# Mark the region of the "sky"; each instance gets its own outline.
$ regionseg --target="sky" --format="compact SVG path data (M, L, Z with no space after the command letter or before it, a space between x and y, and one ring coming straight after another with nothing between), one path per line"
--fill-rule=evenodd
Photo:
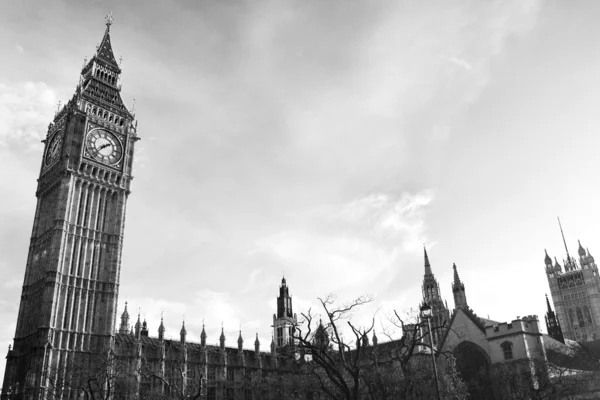
M112 10L111 38L116 57L122 56L122 97L139 122L131 195L128 201L119 295L119 314L128 300L130 314L147 318L151 335L156 335L162 311L168 337L177 338L184 317L189 340L198 341L204 320L210 343L216 343L222 325L229 345L234 346L240 329L249 349L257 332L263 349L268 349L280 280L285 275L297 314L316 306L317 298L334 293L340 303L368 294L375 300L354 317L365 325L375 315L376 329L383 329L391 310L409 314L420 302L424 243L443 296L452 308L452 264L456 263L471 308L480 316L506 322L525 315L538 315L544 331L545 295L549 290L544 268L544 249L561 261L566 256L556 217L560 216L570 254L577 254L577 239L594 254L600 255L599 160L600 48L599 1L289 1L157 1L0 1L0 220L0 350L12 343L35 207L35 194L46 130L58 106L72 98L85 57L91 58L105 31L104 16Z

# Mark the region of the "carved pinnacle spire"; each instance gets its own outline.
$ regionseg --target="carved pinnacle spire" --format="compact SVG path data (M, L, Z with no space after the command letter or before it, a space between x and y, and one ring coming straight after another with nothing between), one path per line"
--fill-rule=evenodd
M456 264L454 263L453 262L454 280L454 285L459 285L461 283L457 270Z
M432 274L431 267L427 252L425 245L424 246L424 258L425 274Z

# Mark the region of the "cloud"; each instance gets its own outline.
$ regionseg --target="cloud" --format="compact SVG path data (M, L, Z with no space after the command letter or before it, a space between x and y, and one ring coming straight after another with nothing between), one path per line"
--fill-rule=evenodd
M16 147L28 149L39 149L39 141L43 139L47 130L47 126L53 115L56 105L56 94L45 82L32 82L28 81L11 84L0 83L0 147Z
M453 63L469 71L472 70L473 67L466 61L457 57L453 57L449 60Z
M20 53L24 53L25 49L24 51L23 45L22 47L19 43L15 44L15 46L16 50Z
M294 227L256 241L254 250L274 255L285 266L306 279L311 276L318 277L309 289L312 295L316 296L331 292L354 290L369 287L369 283L377 280L381 274L389 273L401 254L418 252L426 238L425 210L434 197L430 191L423 191L415 194L406 193L399 196L384 194L371 194L345 204L321 206L295 216Z

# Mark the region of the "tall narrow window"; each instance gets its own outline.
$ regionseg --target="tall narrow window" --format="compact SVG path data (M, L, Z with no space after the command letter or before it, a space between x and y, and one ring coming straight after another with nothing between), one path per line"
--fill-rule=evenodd
M506 341L501 344L501 346L504 356L504 360L509 360L513 359L513 353L512 348L513 346L511 342L507 341Z
M568 314L569 312L569 318L571 325L572 326L573 326L575 322L574 319L574 313L573 309L569 309Z
M580 307L577 307L576 310L577 317L580 328L581 327L585 326L585 322L582 311Z
M585 306L584 309L584 313L586 321L591 324L593 323L592 320L590 311L588 306Z

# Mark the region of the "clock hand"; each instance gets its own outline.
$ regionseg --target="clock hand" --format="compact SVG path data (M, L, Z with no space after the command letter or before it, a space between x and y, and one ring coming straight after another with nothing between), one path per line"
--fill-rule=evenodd
M99 151L111 145L110 143L107 143L99 147L98 151L99 149Z

